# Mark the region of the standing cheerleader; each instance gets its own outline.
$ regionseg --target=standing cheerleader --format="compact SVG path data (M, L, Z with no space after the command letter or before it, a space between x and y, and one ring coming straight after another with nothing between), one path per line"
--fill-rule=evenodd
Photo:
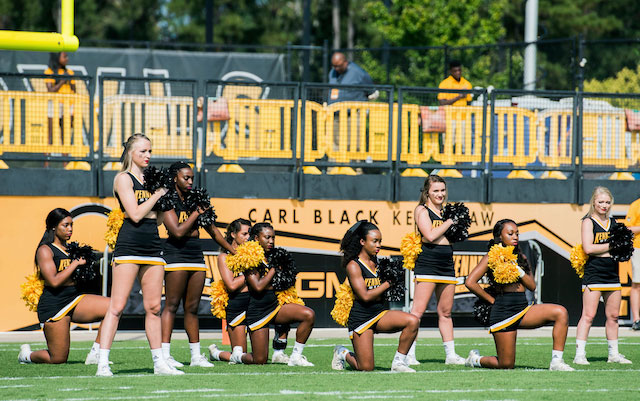
M609 233L612 227L618 223L609 215L614 200L610 191L604 187L595 187L590 202L590 209L587 215L582 219L581 230L582 247L588 258L584 270L584 275L582 280L583 302L583 308L581 317L577 327L576 338L576 354L573 363L581 365L589 365L586 355L586 343L591 325L596 314L600 298L604 298L606 322L606 334L608 345L608 363L631 364L631 362L618 352L618 321L621 298L621 288L618 263L612 259L610 254Z
M163 213L163 221L168 233L168 237L163 246L163 257L167 263L165 267L165 306L161 316L162 322L162 347L163 355L168 364L176 368L184 366L170 355L170 344L176 312L182 299L184 311L184 325L188 337L191 356L190 366L209 367L214 367L200 351L198 309L206 276L206 266L199 240L199 226L195 223L204 210L200 209L191 212L184 206L185 198L192 189L194 176L192 168L184 162L176 162L169 167L170 174L174 182L174 188L171 193L174 208ZM214 237L223 248L232 249L219 232ZM211 230L219 231L214 226Z
M241 347L242 352L246 352L247 348L246 333L246 319L247 309L249 305L249 290L245 281L245 277L243 273L234 274L227 266L226 262L228 253L222 251L218 257L217 263L219 272L229 297L225 312L226 312L227 328L232 348ZM226 239L234 250L240 245L248 240L251 227L250 221L241 218L235 220L228 225L226 233ZM209 351L211 360L230 361L231 356L231 352L219 350L216 344L210 344Z
M252 348L252 353L243 353L241 346L235 346L231 356L231 361L235 363L258 364L265 364L268 358L269 346L269 336L268 323L284 325L295 323L299 323L296 332L296 341L288 365L293 366L314 366L302 353L306 342L312 331L315 319L315 314L313 310L307 307L293 303L279 305L277 297L271 282L276 272L275 266L269 267L263 261L263 265L245 272L245 278L249 288L250 299L246 317ZM269 223L263 222L254 225L251 229L250 238L257 241L267 254L273 248L275 240L275 233L273 228Z
M152 210L157 201L167 192L166 188L159 189L152 194L143 187L143 169L148 166L151 154L151 141L142 134L134 134L126 142L123 154L121 171L114 178L114 193L125 215L124 220L116 241L112 274L112 283L111 300L107 314L104 319L100 339L100 354L96 376L113 376L108 364L110 348L116 333L119 321L127 302L136 277L139 279L143 295L143 303L145 311L145 330L151 351L155 374L178 375L185 373L168 365L163 357L161 345L161 300L165 261L162 257L162 243L158 235L157 222L157 213Z
M22 344L18 358L20 363L45 363L58 364L65 363L68 358L70 343L70 323L90 323L102 320L106 313L109 303L109 298L91 294L83 294L82 289L77 287L72 277L77 268L87 263L85 259L71 259L67 249L67 241L71 238L73 231L73 221L71 215L66 209L56 208L47 215L46 222L46 230L39 244L36 252L35 261L40 277L44 280L44 287L37 308L38 318L43 327L44 334L47 342L47 349L32 352L28 344ZM97 338L85 360L85 364L96 364L98 359L99 341L102 325L100 325Z
M445 236L446 231L455 223L450 219L442 220L443 207L447 197L446 183L439 175L430 175L424 183L419 204L415 209L414 214L417 227L422 237L422 250L415 263L415 289L411 314L421 319L427 307L428 302L435 290L437 302L438 326L442 338L446 356L444 364L464 365L465 359L455 353L453 325L451 314L454 300L456 280L453 261L453 248ZM418 365L415 350L416 345L414 341L409 352L408 361L409 365Z
M468 276L465 283L468 289L481 299L492 305L489 318L490 330L494 338L497 353L497 357L480 356L477 350L471 350L466 361L466 366L499 369L513 369L515 364L517 328L533 329L540 327L550 322L554 323L552 334L553 340L552 358L549 369L555 371L573 371L573 369L563 361L563 354L568 328L568 312L562 305L548 304L528 305L524 288L534 291L536 286L527 260L518 247L519 233L516 223L508 218L497 222L493 229L493 238L489 243L490 253L484 256ZM491 287L496 291L494 297L477 283L487 273ZM494 262L500 259L506 259L509 263L502 264Z
M332 365L333 370L343 370L346 363L356 370L365 371L372 371L375 365L373 344L374 340L374 333L392 333L401 332L398 347L391 366L392 372L416 372L407 365L407 354L418 333L419 319L414 315L400 311L390 311L384 297L384 292L391 287L389 281L381 282L378 273L377 255L380 250L382 237L378 227L363 219L350 228L341 241L340 248L343 253L342 266L346 268L348 280L353 291L354 298L347 322L348 329L355 353L350 353L345 347L337 346L334 350Z

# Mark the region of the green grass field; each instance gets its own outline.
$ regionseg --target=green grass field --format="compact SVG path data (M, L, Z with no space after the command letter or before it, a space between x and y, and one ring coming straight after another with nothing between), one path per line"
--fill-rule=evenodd
M211 369L184 367L186 375L178 377L154 376L148 346L145 341L121 341L114 343L111 354L113 378L94 378L96 367L83 365L90 342L74 342L67 365L20 365L17 361L19 343L0 343L0 398L4 400L140 400L173 399L339 400L419 399L476 400L523 400L592 399L635 400L640 397L640 343L637 338L620 338L620 351L635 363L631 365L608 364L606 341L597 337L590 341L587 350L591 365L574 372L548 372L552 342L545 338L520 338L518 342L516 369L511 371L495 371L443 365L444 353L439 339L424 339L419 341L417 357L422 363L415 374L393 374L388 371L398 340L380 338L376 342L376 371L366 373L350 371L336 372L329 369L333 346L339 344L350 345L347 339L311 340L304 353L316 366L312 368L292 368L281 365L252 366L218 363ZM487 337L479 339L467 338L455 340L458 353L465 356L471 348L478 348L483 355L493 355L495 351L492 339ZM189 355L187 341L172 342L172 353L177 360L188 363ZM567 343L566 361L570 363L574 355L575 341L572 337ZM31 343L32 349L42 348L44 343ZM202 344L205 351L211 340L204 340Z

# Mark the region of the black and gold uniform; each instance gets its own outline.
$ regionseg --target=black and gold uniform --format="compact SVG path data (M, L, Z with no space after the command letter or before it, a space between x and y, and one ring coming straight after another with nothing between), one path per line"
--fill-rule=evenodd
M38 318L40 323L51 322L57 321L71 313L76 306L85 295L80 293L75 284L68 286L60 286L55 288L45 285L37 307ZM53 243L47 244L53 253L53 260L58 272L64 270L70 265L71 261L67 252L61 249Z
M354 292L354 297L353 305L350 311L347 323L350 338L353 338L353 332L360 334L364 333L367 329L372 328L384 315L388 310L388 303L381 297L377 300L369 302L365 302L359 299ZM380 278L378 276L377 269L371 270L368 265L359 259L356 260L360 268L367 290L370 290L381 286Z
M416 282L428 282L450 284L456 284L457 280L455 274L453 259L453 249L451 245L439 245L428 243L422 243L422 251L418 256L415 265L414 274ZM425 205L423 205L427 210L432 223L433 228L437 227L443 224L443 218Z
M248 291L241 292L241 290L239 290L229 294L229 298L226 310L226 316L227 324L232 327L236 327L247 322L245 322L250 301L250 295Z
M162 242L158 234L157 223L157 219L144 218L137 223L126 217L118 234L114 252L114 263L119 264L130 263L144 265L165 265L166 263L162 256ZM145 189L141 181L131 172L127 172L133 183L133 189L139 206L153 195ZM125 210L116 191L115 196L119 203L121 210Z
M621 286L619 276L619 270L618 263L610 257L589 256L584 268L584 275L582 281L582 292L587 288L593 291L612 291L621 290ZM591 218L593 225L594 244L604 244L609 242L609 236L610 230L616 223L615 219L609 218L605 227L597 219Z
M266 289L259 293L252 291L249 286L249 304L247 308L246 319L249 330L254 331L263 327L269 323L277 314L281 307L279 304L275 291L272 289ZM268 265L264 264L264 268L268 269Z
M516 331L518 328L522 319L533 304L529 304L524 291L508 292L504 291L507 286L513 286L513 283L509 284L501 284L496 282L490 269L487 274L491 285L496 291L495 301L491 308L489 319L489 333L499 332ZM531 272L527 262L521 267L527 275Z
M166 262L165 271L205 271L207 270L199 238L186 235L181 238L173 237L170 232L163 246L163 258ZM175 195L174 210L178 218L178 223L182 223L189 218L189 214L181 200L177 194ZM196 231L199 228L195 226Z

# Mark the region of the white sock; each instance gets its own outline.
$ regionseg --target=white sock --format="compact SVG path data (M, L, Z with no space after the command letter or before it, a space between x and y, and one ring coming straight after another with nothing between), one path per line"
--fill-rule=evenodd
M452 341L443 342L443 344L445 351L446 357L453 356L455 355L455 349L454 340L450 340Z
M416 345L417 341L414 341L411 346L407 354L407 355L412 357L415 358L416 354Z
M294 344L293 350L292 352L292 356L298 354L302 354L305 344L300 343L296 341Z
M284 350L273 350L273 354L274 356L278 354L284 354Z
M159 361L164 360L163 355L163 349L161 348L157 348L159 349L151 349L152 360L153 360L154 365L159 362Z
M108 365L109 363L109 357L110 349L99 348L99 353L98 364L101 365Z
M342 349L339 355L340 355L340 357L344 362L346 359L346 357L350 352L346 347Z
M608 352L609 356L617 356L619 352L618 349L618 341L617 339L615 340L607 340L608 346Z
M483 356L477 355L473 355L471 358L471 362L473 367L482 367L480 361L482 357Z
M91 348L90 352L93 353L98 353L100 349L100 345L98 343L94 342Z
M398 351L396 351L396 352L393 359L394 362L404 362L406 359L407 355L403 354Z
M586 340L582 340L576 339L576 356L586 356Z
M30 357L33 352L33 351L29 353L26 357L27 362L31 363L32 361L31 362L31 357Z
M164 357L166 359L170 357L170 350L171 344L169 343L163 343L161 344L162 354Z
M552 359L556 358L563 359L563 351L556 350L552 350Z
M243 349L242 346L234 346L232 350L232 354L235 353L242 355L240 356L244 355ZM244 363L242 361L242 358L240 358L240 363Z
M196 342L198 343L189 343L189 346L191 354L191 358L194 359L194 357L197 357L201 355L200 344L200 342Z

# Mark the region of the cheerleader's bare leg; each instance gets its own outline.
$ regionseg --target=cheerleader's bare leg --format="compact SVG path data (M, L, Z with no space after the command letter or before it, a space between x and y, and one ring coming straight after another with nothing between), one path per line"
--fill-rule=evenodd
M165 305L161 315L162 337L162 343L170 343L176 314L179 305L185 294L189 272L187 271L167 271L165 274Z
M164 270L163 266L152 266L146 265L140 268L139 277L143 294L143 303L145 311L145 331L151 349L161 349L162 336L161 331L161 303L162 287L164 274Z
M437 303L438 325L443 342L446 342L454 340L453 326L451 314L455 292L455 284L436 284L435 288Z
M242 354L242 362L245 364L267 364L269 348L268 346L269 336L269 328L266 326L254 331L250 331L250 337L252 348L252 352Z
M407 354L418 333L419 324L420 322L418 318L411 314L399 311L388 311L376 324L376 331L382 333L390 333L401 332L397 351L403 355Z
M112 287L109 307L101 325L100 339L101 349L110 349L115 336L120 318L128 300L134 282L138 274L140 267L136 264L118 264L112 270Z
M361 371L371 371L375 368L373 343L374 339L374 332L371 328L360 334L354 332L351 340L354 348L354 353L347 353L345 356L345 360L353 369Z
M564 350L568 329L568 312L563 306L555 304L538 304L532 306L522 319L519 327L526 329L533 329L541 327L550 322L554 323L552 334L553 340L553 350L560 351Z

